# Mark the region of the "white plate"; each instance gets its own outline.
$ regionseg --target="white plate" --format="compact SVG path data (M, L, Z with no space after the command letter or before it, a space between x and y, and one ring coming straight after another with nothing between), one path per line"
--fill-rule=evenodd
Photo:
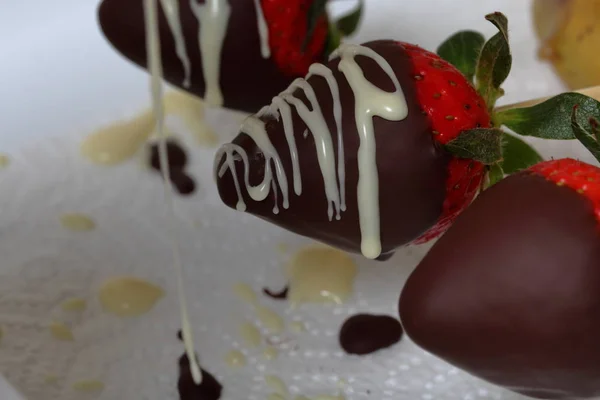
M77 154L80 141L95 128L141 110L148 105L147 76L115 53L100 35L95 16L96 0L12 1L4 0L0 6L0 85L3 94L0 103L1 151L11 154L12 165L0 174L0 322L6 333L0 346L0 370L29 399L175 399L176 360L183 350L174 336L179 327L174 277L163 228L166 219L161 182L134 162L114 168L99 168L88 163ZM193 154L193 170L200 183L200 191L193 199L177 199L179 225L196 336L202 363L219 377L225 388L224 399L263 399L269 391L262 382L265 373L275 373L283 378L294 393L335 393L340 377L349 383L342 389L350 399L386 399L513 399L519 397L478 381L419 350L406 339L392 350L362 358L345 357L338 349L335 336L343 318L356 310L395 313L398 294L405 278L425 250L414 247L401 252L386 264L359 261L361 266L354 298L342 307L307 307L294 311L272 304L286 319L303 318L310 330L305 335L290 335L296 345L273 362L263 361L259 351L248 350L249 365L236 371L224 365L223 356L230 348L241 347L235 327L249 310L235 298L230 288L235 282L246 281L258 288L265 284L282 285L281 269L286 257L275 249L283 241L293 248L309 242L248 216L233 212L220 204L211 178L212 150L197 148ZM466 27L493 34L495 28L482 18L486 13L500 9L510 17L514 59L514 70L505 87L508 94L503 103L556 93L563 89L549 67L535 60L536 43L532 32L528 2L522 0L470 1L445 0L429 1L370 0L358 42L381 38L398 38L432 49L452 32ZM132 320L121 320L101 312L95 296L99 283L109 276L132 274L159 283L168 294L150 313ZM51 339L46 326L54 320L67 318L57 306L67 296L87 297L90 308L80 316L69 317L77 341L63 344ZM99 226L95 231L77 236L60 228L59 214L76 211L91 214ZM225 141L236 133L239 115L214 111L210 117ZM80 379L100 379L107 387L96 396L73 392L71 383ZM582 155L580 145L562 144L561 155ZM557 143L541 148L548 155L556 154ZM59 376L58 382L50 385L43 381L48 374ZM0 399L12 399L10 392L5 391L0 380Z

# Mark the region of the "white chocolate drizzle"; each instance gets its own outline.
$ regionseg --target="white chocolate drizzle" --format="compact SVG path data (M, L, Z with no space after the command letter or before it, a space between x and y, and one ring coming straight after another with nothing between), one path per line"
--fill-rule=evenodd
M146 41L147 63L151 76L150 85L153 110L157 126L156 127L159 139L159 155L165 190L165 199L169 214L169 234L171 241L173 264L176 271L182 329L182 336L193 380L198 386L202 381L202 373L195 355L193 336L187 306L183 275L183 269L180 252L180 248L175 228L176 218L172 186L168 165L168 155L166 145L166 137L164 123L165 116L163 100L162 68L161 47L158 23L158 0L144 0L144 14L146 30Z
M195 0L190 0L190 6L199 23L198 42L202 58L203 73L206 87L205 96L205 100L209 105L220 106L223 104L223 98L220 86L220 77L221 55L224 41L227 31L231 8L227 0L206 0L205 4L201 5Z
M360 142L358 153L358 161L359 171L357 196L361 233L361 252L368 258L377 258L381 253L379 199L379 184L376 160L376 142L373 121L373 117L378 116L393 121L400 121L408 116L408 107L400 84L391 66L383 57L371 49L363 46L353 45L345 45L331 56L341 58L338 68L345 76L355 96L355 116ZM395 88L394 92L385 92L366 79L363 72L354 58L358 55L366 56L377 62L392 80Z
M266 59L270 57L271 54L269 42L269 32L268 28L263 12L260 2L260 0L254 0L255 7L257 15L257 22L260 41L261 47L261 53L262 57Z
M187 51L181 23L179 1L177 0L160 0L162 8L172 34L174 38L176 53L183 67L184 75L183 85L186 89L190 87L191 79L191 63Z
M231 8L228 0L206 0L204 4L200 4L197 0L189 0L190 7L199 24L199 28L197 36L197 42L201 53L203 74L206 88L204 98L207 104L214 106L223 106L223 97L220 86L221 55L230 20ZM184 72L183 86L188 89L191 84L191 63L185 41L181 21L179 0L160 0L163 11L174 39L176 53L182 65ZM260 42L260 49L262 57L266 59L272 55L269 43L269 29L265 19L260 0L254 0L256 10L257 26Z
M236 156L243 161L245 186L251 199L258 202L266 199L271 188L282 193L284 210L289 206L288 182L279 155L270 140L265 128L265 123L260 118L268 115L281 119L292 162L293 190L298 197L302 194L301 174L290 106L294 106L299 116L306 125L305 138L309 132L314 139L317 156L324 184L328 216L331 221L335 211L336 220L341 218L341 212L346 211L345 190L345 160L342 127L342 111L339 87L331 69L321 64L314 64L310 69L306 79L297 79L287 90L274 98L271 105L263 108L258 114L247 118L240 131L252 138L265 157L265 173L262 183L254 187L249 184L249 163L247 154L240 146L233 144L224 145L216 154L215 167L222 164L219 170L215 169L216 179L223 176L227 170L231 172L238 197L237 210L245 210L246 206L243 199L235 167ZM404 120L408 114L408 107L400 84L392 68L384 58L371 48L359 45L343 44L332 54L331 59L340 57L338 70L343 73L355 97L355 121L360 141L358 152L358 173L357 196L359 220L361 235L361 251L365 257L375 259L381 254L379 195L379 184L376 157L376 142L373 117L377 116L393 121ZM312 86L306 81L310 76L322 76L328 83L333 98L333 114L337 137L337 167L333 145L332 134ZM356 60L356 55L371 58L391 80L394 86L394 92L387 92L379 88L367 79ZM298 89L302 91L310 104L311 109L292 93ZM271 169L271 163L277 168L276 181ZM274 210L278 210L276 195Z

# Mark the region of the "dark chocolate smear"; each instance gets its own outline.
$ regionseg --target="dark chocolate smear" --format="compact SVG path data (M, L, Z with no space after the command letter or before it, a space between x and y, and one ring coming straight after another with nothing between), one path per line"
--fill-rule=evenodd
M341 327L339 335L339 341L340 345L347 354L366 355L391 346L400 341L403 335L403 330L399 321L391 316L367 314L357 314L347 319Z
M172 140L167 140L167 149L169 173L171 182L178 193L184 196L190 195L194 193L196 189L196 184L193 178L185 172L185 168L188 162L188 157L184 148L178 143ZM152 169L162 177L160 158L159 143L150 144L149 163Z
M413 241L434 224L441 214L445 196L448 156L435 141L428 118L421 111L414 83L414 72L410 58L400 44L389 39L365 43L389 62L401 85L408 105L408 117L400 121L389 121L378 117L374 118L380 196L379 196L382 248L383 259L389 258L395 249ZM303 136L306 126L292 106L294 136L297 144L303 191L298 197L290 187L289 210L281 206L281 192L277 193L280 211L277 215L272 212L275 199L273 190L264 201L254 202L245 190L244 179L245 167L241 160L235 160L235 168L248 212L295 233L321 241L349 252L360 252L361 237L357 201L358 168L357 153L360 139L356 127L354 94L345 77L338 69L339 58L327 63L339 85L342 108L342 124L346 173L346 195L347 211L343 212L340 220L329 220L327 213L327 201L314 141L311 135ZM291 156L283 127L283 120L265 116L268 136L279 155L291 187L293 181ZM333 100L329 86L323 77L314 75L307 80L315 93L332 134L334 152L337 158L337 138L333 113ZM264 156L249 135L241 133L232 141L246 150L250 164L248 173L250 184L257 185L263 180L265 169ZM384 90L394 91L392 81L376 62L367 57L357 56L356 60L369 81ZM227 170L217 182L220 197L226 205L235 209L238 199L231 171ZM306 97L297 89L293 95L306 102ZM223 165L224 159L217 160L217 170Z
M407 334L424 349L480 378L528 396L546 399L574 399L600 396L600 231L591 202L567 187L561 187L540 177L526 172L511 176L484 192L458 219L451 229L438 241L409 278L402 292L399 307L401 320Z
M183 169L187 165L188 159L185 149L177 142L173 140L166 140L166 147L167 151L169 168L174 169ZM155 170L160 173L161 169L159 146L157 143L150 145L150 149L149 162L151 167Z
M247 112L256 112L289 85L298 76L285 76L279 69L272 58L264 59L261 54L256 10L253 0L230 0L231 12L227 33L223 46L220 67L220 84L224 99L224 107ZM144 26L143 0L103 0L99 8L98 15L101 28L105 36L118 52L139 66L146 68L145 24ZM205 84L202 65L202 57L198 44L199 23L191 9L189 0L178 0L180 11L182 28L191 65L191 87L183 88L184 69L177 55L175 42L161 7L159 14L159 29L162 48L162 62L165 79L172 84L201 97L205 95ZM281 26L285 35L286 26ZM296 29L290 25L289 30Z
M175 169L170 171L170 177L172 182L178 193L184 196L190 195L194 193L196 189L196 184L193 178L182 170Z
M198 385L194 382L189 363L188 357L184 354L179 359L179 370L178 389L180 400L217 400L221 398L222 386L214 376L206 370L202 369L202 381L200 385Z
M289 286L286 285L283 289L278 292L273 291L269 288L263 288L263 293L267 296L273 299L279 300L283 300L287 299L289 290Z

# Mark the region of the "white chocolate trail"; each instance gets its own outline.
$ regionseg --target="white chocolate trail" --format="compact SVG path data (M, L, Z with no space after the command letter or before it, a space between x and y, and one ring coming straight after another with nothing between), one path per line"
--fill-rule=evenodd
M198 33L198 43L202 57L203 71L206 88L205 95L205 100L209 105L218 106L222 106L223 102L223 98L220 86L220 78L221 56L224 41L227 31L231 9L227 0L206 0L205 4L201 5L195 0L190 0L190 6L200 25Z
M163 10L175 42L175 46L176 52L182 64L184 71L184 76L183 85L185 88L189 88L191 81L191 63L188 55L180 17L180 9L178 0L160 0L161 4Z
M272 104L264 108L257 114L246 119L241 128L241 132L251 137L265 157L265 172L263 180L258 186L250 186L249 181L249 161L245 150L234 144L227 144L218 151L215 161L217 167L224 160L222 167L217 171L215 179L222 177L228 169L232 174L238 198L237 209L242 211L246 209L235 167L236 156L244 163L244 183L251 199L258 202L266 199L273 188L275 197L274 211L278 211L277 192L281 192L284 210L289 207L289 192L287 178L279 155L269 139L264 123L260 118L269 115L281 119L292 162L292 172L294 192L299 197L302 193L302 186L298 152L294 135L291 106L295 107L298 114L306 125L305 138L308 132L312 135L324 184L328 216L331 221L335 210L335 219L341 219L341 212L346 211L345 190L345 160L342 129L342 111L339 87L331 69L321 64L312 65L306 79L298 79L285 91L274 98ZM357 189L358 210L361 235L361 251L365 257L375 259L381 254L379 195L379 184L376 157L376 142L373 121L373 117L378 116L395 122L407 118L408 108L404 94L397 78L388 62L374 50L364 46L344 44L332 54L332 58L341 58L338 68L344 75L354 93L355 101L355 120L360 142L357 156L359 173ZM338 157L336 166L332 135L313 88L305 81L311 76L321 76L327 80L333 99L333 115L336 127ZM356 59L359 55L373 59L394 83L394 93L381 90L366 78ZM311 110L299 99L292 95L296 89L302 90L310 104ZM272 174L271 163L275 166L276 174Z
M269 32L268 28L263 12L262 7L259 0L254 0L255 7L257 15L257 19L258 29L261 46L261 53L262 57L266 59L270 57L271 53L269 43Z
M346 45L339 55L341 59L338 68L345 76L355 96L355 109L356 123L360 140L358 155L359 172L357 196L361 233L361 252L368 258L377 258L381 253L379 199L379 184L376 157L376 144L373 117L378 116L393 121L400 121L408 116L408 107L402 90L393 70L384 58L370 48L354 45ZM355 59L357 55L366 56L376 61L392 80L395 90L390 93L383 91L367 80Z
M206 88L204 98L209 105L222 106L223 100L220 84L221 56L224 42L229 25L231 10L228 0L208 0L203 4L199 4L197 0L189 0L190 7L200 26L197 38L202 60L203 74ZM181 22L179 0L160 0L170 30L174 38L176 53L182 64L184 71L183 87L189 88L191 83L191 64L186 45ZM254 0L257 17L257 28L260 40L260 50L263 58L269 58L271 54L269 43L269 30L263 12L260 0Z
M168 167L168 155L166 147L166 138L164 126L164 116L161 51L158 23L158 0L144 0L144 13L145 17L147 62L151 77L151 90L153 110L155 115L158 135L160 139L159 146L159 153L161 169L164 179L166 204L169 210L170 234L171 239L173 263L177 276L182 328L182 336L193 379L196 384L200 384L202 380L202 374L195 355L193 336L187 308L183 276L183 268L181 260L180 249L175 229L176 221L172 186Z

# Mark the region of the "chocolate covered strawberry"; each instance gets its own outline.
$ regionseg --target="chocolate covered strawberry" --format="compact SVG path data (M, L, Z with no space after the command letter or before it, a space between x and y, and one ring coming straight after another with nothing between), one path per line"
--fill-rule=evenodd
M407 281L400 298L400 316L407 334L424 349L481 378L529 396L546 399L574 399L600 396L600 266L600 168L572 159L560 159L541 163L505 179L481 195L458 219L452 227L434 246ZM573 121L577 135L600 158L599 131L588 125L589 134L578 121Z
M497 128L504 123L519 133L552 139L567 138L562 130L550 134L540 123L557 120L570 124L561 111L575 100L588 102L584 108L588 114L597 103L575 94L560 96L534 108L494 112L493 106L503 92L500 86L508 74L511 58L507 37L507 20L501 13L486 16L500 31L485 43L481 35L469 31L457 33L439 48L440 56L410 44L389 40L381 40L358 45L342 45L327 63L311 65L307 78L297 80L257 114L248 118L234 141L223 146L215 157L215 172L219 194L226 205L250 213L294 232L370 258L386 259L398 246L429 241L443 233L484 187L541 159L535 151L516 136L507 134ZM548 113L556 111L555 118L538 111L540 107Z
M331 25L325 7L326 1L308 0L159 0L161 7L159 22L164 74L166 80L203 98L210 104L250 112L255 112L296 78L306 74L310 64L326 59L332 48L336 47L342 35L349 35L358 25L361 8ZM145 67L146 62L143 0L103 0L98 11L101 28L105 35L118 51L138 65Z

